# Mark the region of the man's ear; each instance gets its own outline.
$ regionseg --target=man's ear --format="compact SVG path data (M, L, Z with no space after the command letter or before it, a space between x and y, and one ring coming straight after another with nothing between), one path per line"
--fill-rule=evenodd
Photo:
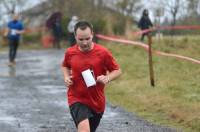
M94 32L90 33L92 34L92 39L94 35Z
M74 32L74 37L76 41L77 39L77 37Z
M93 33L91 36L92 40L94 37Z

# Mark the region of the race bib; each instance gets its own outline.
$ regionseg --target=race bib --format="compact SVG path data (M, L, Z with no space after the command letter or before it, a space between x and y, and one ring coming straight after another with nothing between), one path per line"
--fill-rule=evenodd
M96 82L91 70L89 69L87 70L86 70L81 73L85 82L86 86L89 87L96 85Z
M16 30L12 29L11 31L11 35L16 35Z

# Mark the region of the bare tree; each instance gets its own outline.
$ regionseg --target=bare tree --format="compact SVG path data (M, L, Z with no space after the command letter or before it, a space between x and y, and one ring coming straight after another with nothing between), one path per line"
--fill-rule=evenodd
M102 7L104 6L103 2L104 4L103 0L93 0L93 3L95 6Z
M54 11L58 11L65 12L65 8L62 8L66 6L66 0L50 0L52 1L48 1L51 2L51 6Z
M17 8L19 9L23 9L21 8L25 5L26 1L27 0L1 0L0 3L4 9L2 10L6 10L4 11L8 14L11 14L16 12Z
M197 16L198 14L198 7L200 3L200 0L188 0L188 15L191 16Z
M133 17L134 13L141 7L139 3L139 0L120 0L122 1L118 1L116 4L116 5L118 8L118 10L126 16L128 16Z
M161 3L167 13L168 12L172 17L172 22L171 24L172 26L176 25L177 19L177 17L181 15L182 14L184 14L184 9L187 9L187 0L171 0L169 1L162 1L162 3Z

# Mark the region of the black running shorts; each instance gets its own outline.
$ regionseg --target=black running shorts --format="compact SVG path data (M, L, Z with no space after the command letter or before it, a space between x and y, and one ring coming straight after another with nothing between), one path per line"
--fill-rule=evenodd
M77 127L80 122L86 119L90 120L89 121L90 126L90 130L91 132L95 132L95 131L99 124L102 117L103 113L97 113L90 108L86 105L79 103L75 103L71 105L70 106L70 112L76 126Z

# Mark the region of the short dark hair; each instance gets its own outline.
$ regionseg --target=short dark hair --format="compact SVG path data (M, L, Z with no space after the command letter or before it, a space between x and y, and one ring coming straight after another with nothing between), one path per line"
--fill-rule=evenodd
M77 23L76 24L74 28L74 33L76 36L76 32L79 27L81 30L85 30L88 26L90 29L92 33L93 31L93 25L87 21L83 20L81 21L80 21Z
M144 9L143 11L143 15L148 15L148 9Z

